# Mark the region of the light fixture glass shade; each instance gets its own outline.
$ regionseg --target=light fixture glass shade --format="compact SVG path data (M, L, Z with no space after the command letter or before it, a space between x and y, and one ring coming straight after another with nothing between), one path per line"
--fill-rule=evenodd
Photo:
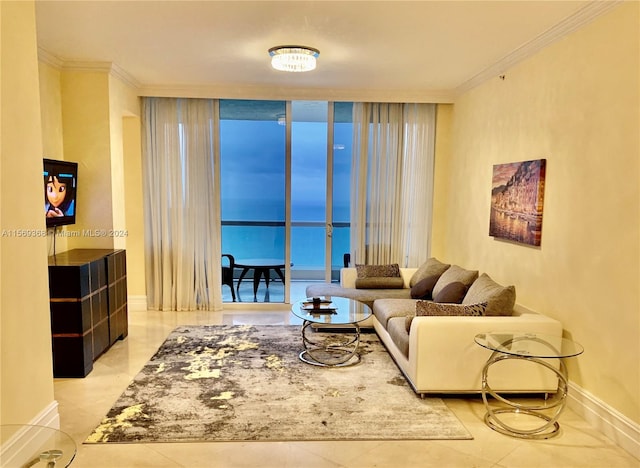
M316 60L319 55L319 51L310 47L298 46L278 46L269 49L269 53L272 58L271 63L273 68L277 70L291 72L303 72L310 71L316 68Z

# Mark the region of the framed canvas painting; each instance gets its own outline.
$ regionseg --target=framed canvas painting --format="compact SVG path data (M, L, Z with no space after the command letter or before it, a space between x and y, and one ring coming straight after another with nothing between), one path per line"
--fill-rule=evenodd
M546 165L546 159L540 159L513 163L494 165L493 170L489 235L493 237L534 246L541 246L544 188Z

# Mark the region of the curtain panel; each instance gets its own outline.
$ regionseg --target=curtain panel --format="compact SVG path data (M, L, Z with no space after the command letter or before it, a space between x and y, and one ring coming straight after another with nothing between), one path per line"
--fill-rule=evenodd
M430 245L432 214L435 122L435 104L358 103L354 103L353 114L353 147L351 197L351 232L350 247L354 263L380 264L397 263L403 266L418 266L430 256Z
M148 307L155 310L222 310L221 273L219 169L215 155L219 152L218 131L218 104L216 100L159 98L143 98L143 143L145 246Z

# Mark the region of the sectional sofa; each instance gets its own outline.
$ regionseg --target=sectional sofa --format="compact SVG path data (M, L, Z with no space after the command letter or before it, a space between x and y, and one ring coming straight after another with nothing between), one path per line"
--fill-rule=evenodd
M347 297L367 303L372 307L373 315L359 326L373 328L416 393L480 393L482 389L481 372L492 352L475 343L474 338L477 334L489 332L522 332L562 336L562 325L557 320L515 304L515 288L511 286L500 286L485 273L445 264L432 257L419 268L401 268L393 266L359 266L342 269L340 285L327 283L311 285L306 290L307 296L330 296ZM519 360L502 362L491 369L491 386L495 391L514 393L548 393L557 391L557 377L542 367ZM371 276L386 274L393 276Z

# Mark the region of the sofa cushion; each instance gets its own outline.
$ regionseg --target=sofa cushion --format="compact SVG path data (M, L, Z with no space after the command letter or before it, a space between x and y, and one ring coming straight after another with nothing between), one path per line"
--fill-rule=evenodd
M306 297L323 296L332 296L350 298L364 303L373 308L374 301L383 298L390 298L410 300L410 289L406 288L398 289L366 289L344 288L337 284L333 283L319 283L315 284L310 284L306 289ZM413 310L413 305L408 309Z
M410 315L405 317L405 326L407 333L410 333L411 325L415 316L414 315Z
M450 283L456 282L460 282L469 287L478 277L478 271L464 269L457 265L453 265L441 275L432 292L433 297L436 297L441 290Z
M355 287L358 289L399 289L404 287L404 279L401 277L365 277L363 278L356 278L355 283Z
M448 284L440 290L438 294L433 297L433 301L439 303L451 303L460 304L467 293L468 287L464 284L460 282L453 282Z
M401 277L399 266L396 262L395 264L371 265L356 264L357 277L360 278L383 277Z
M433 288L440 276L441 275L432 275L422 279L416 283L411 287L411 297L415 299L432 299L432 292Z
M483 316L487 307L487 303L482 303L465 305L461 304L451 304L437 303L429 301L420 301L422 300L416 302L416 316Z
M512 315L516 299L515 287L511 285L506 287L502 286L495 282L484 272L471 286L461 304L471 304L481 302L487 302L488 306L485 315L498 316L508 316Z
M402 352L405 357L408 357L409 347L409 334L406 328L407 317L394 317L389 319L388 324L386 328L393 342L397 346L398 350Z
M412 299L377 299L373 304L373 314L381 325L386 329L390 319L394 317L400 317L404 320L406 316L415 314L415 305L416 301Z
M449 264L445 264L436 259L432 257L425 261L416 271L411 277L409 286L412 287L421 280L428 277L435 276L440 277L450 266Z

